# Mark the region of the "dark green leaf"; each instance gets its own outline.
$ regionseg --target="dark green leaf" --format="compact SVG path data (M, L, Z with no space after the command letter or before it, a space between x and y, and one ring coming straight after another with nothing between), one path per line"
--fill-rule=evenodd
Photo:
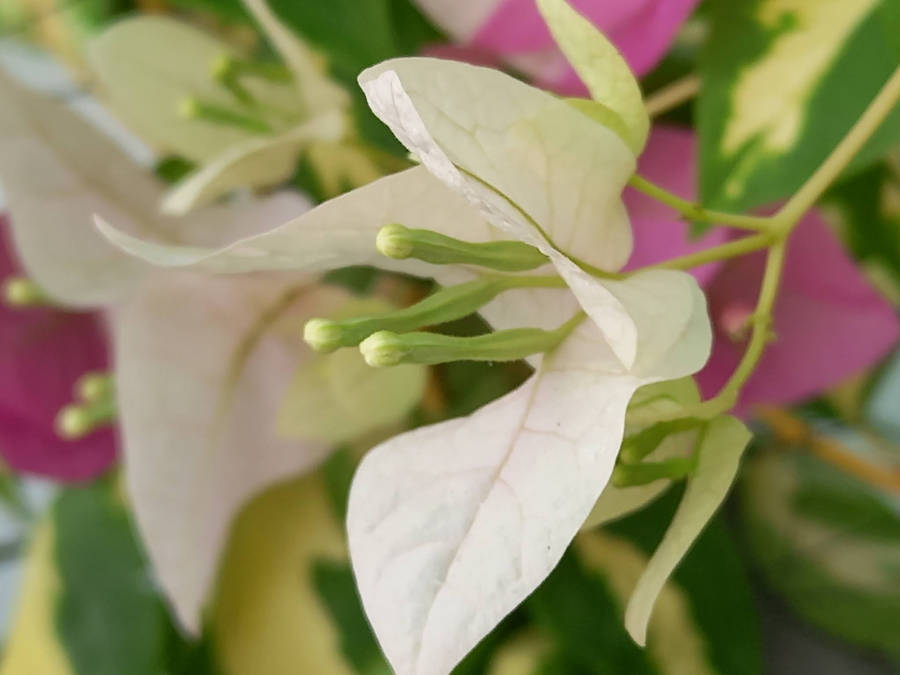
M644 651L631 640L624 628L621 609L602 578L584 569L574 552L570 550L565 554L557 567L527 601L528 610L547 633L553 635L567 659L586 673L601 675L609 673L652 674L657 672Z
M313 571L313 583L322 602L328 611L340 635L341 651L358 675L388 675L391 671L382 654L372 631L365 617L349 564L330 560L322 560L315 563ZM453 675L485 675L491 655L498 645L520 621L520 616L514 613L478 645L453 671Z
M143 558L137 546L128 517L110 481L104 481L91 486L66 489L54 505L52 515L56 532L55 552L62 588L56 610L56 621L60 638L78 675L157 675L165 665L170 621L148 575Z

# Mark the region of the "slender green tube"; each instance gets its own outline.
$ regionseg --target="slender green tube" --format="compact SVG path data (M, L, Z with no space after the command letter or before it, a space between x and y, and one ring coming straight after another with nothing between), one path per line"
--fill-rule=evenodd
M532 270L548 263L549 259L534 247L519 241L501 241L474 243L460 240L428 230L407 228L399 224L392 224L381 228L376 239L376 248L387 257L398 259L414 258L433 264L462 264L473 265L506 272L514 272Z
M476 312L502 292L513 288L536 287L563 287L564 281L558 277L534 276L493 276L441 289L421 301L407 308L383 314L355 317L343 320L313 319L307 322L304 331L304 339L315 351L327 353L341 347L355 346L377 331L389 331L403 333L455 320Z
M395 366L402 363L435 364L465 360L480 361L508 361L521 359L533 354L549 351L558 345L586 316L580 312L557 329L550 331L533 328L525 328L506 330L473 337L459 337L423 332L401 334L385 331L376 332L360 344L360 350L369 365L375 367Z
M699 427L704 422L695 418L686 418L655 424L627 438L623 442L619 457L623 463L630 464L639 462L654 451L669 435Z
M186 119L207 121L211 123L242 128L255 133L270 133L273 129L262 119L235 111L223 106L206 102L193 98L186 98L179 104L179 115Z

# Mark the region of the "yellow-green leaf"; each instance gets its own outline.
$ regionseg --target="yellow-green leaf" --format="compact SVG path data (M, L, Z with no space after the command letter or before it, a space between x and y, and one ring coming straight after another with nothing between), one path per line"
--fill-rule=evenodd
M538 0L538 6L560 48L589 90L594 101L602 107L595 108L591 116L605 124L621 136L624 129L623 139L636 154L640 154L646 142L650 124L638 83L624 59L613 44L590 22L573 9L565 0ZM617 116L622 123L613 123L612 115Z

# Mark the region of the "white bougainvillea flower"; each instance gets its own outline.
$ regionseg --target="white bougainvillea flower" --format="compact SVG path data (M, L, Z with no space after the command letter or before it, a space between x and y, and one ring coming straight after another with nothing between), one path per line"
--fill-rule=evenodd
M161 583L185 627L196 631L233 514L259 489L314 466L334 444L399 420L417 401L424 385L424 368L410 365L399 372L364 370L361 355L349 362L344 355L316 355L299 340L305 320L338 310L351 299L339 289L320 285L307 273L278 273L237 279L211 278L193 272L163 273L109 245L92 227L93 215L112 220L136 235L201 247L262 230L308 209L309 203L297 194L279 193L265 199L201 209L186 218L161 216L157 209L165 187L137 165L100 131L59 103L37 95L0 74L0 182L8 202L17 245L30 276L56 300L72 307L107 307L115 345L117 405L122 431L125 475L139 528ZM356 408L344 410L340 419L328 415L350 376L357 378Z
M161 150L183 156L200 166L165 196L164 210L181 215L238 187L263 188L281 183L293 174L299 157L304 154L319 173L338 172L354 184L366 183L379 175L376 165L353 141L348 119L349 95L326 76L322 62L281 24L263 0L244 1L290 69L276 74L277 64L256 64L231 46L181 21L161 16L138 16L115 24L90 43L89 61L113 109L132 127Z
M375 448L363 461L352 486L348 518L351 555L364 605L385 653L398 673L446 673L550 572L591 510L609 480L622 438L626 407L638 386L696 373L709 355L710 329L703 296L692 277L679 271L649 270L616 280L608 277L625 263L631 251L631 231L620 197L646 133L646 113L633 100L614 94L597 102L568 103L496 71L432 59L400 59L383 63L359 76L371 107L423 165L378 181L325 204L268 233L240 240L221 250L166 246L140 240L100 224L111 241L152 263L225 272L243 272L266 269L321 269L352 264L372 264L435 277L444 284L473 278L474 269L464 266L429 267L417 261L378 260L372 244L379 227L394 222L476 242L514 238L540 249L567 283L567 289L509 290L482 309L496 329L527 326L556 328L582 308L592 320L582 322L554 351L533 360L537 372L518 389L469 416L403 434ZM611 68L606 74L635 83L621 60L590 58L585 63ZM605 40L589 49L612 49Z

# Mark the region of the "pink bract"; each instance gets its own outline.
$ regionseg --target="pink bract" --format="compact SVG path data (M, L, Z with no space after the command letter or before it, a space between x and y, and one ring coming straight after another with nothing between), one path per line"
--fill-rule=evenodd
M557 48L533 0L418 0L423 9L461 44L484 53L492 53L532 77L537 84L569 95L583 95L587 91ZM620 50L636 74L643 75L655 66L667 50L678 30L697 4L699 0L571 0L570 4L598 27Z
M801 401L866 369L887 355L897 344L900 337L900 322L895 311L863 277L817 211L813 210L802 219L789 242L783 279L774 314L775 339L767 348L757 369L743 389L736 412L746 415L755 404L783 404ZM733 260L724 266L707 286L710 314L716 331L713 352L708 364L697 377L704 396L715 395L736 367L746 345L729 334L733 318L755 305L764 265L764 253L758 253Z
M116 456L116 438L113 430L101 430L77 441L64 441L54 433L54 420L60 408L71 402L73 386L83 372L108 369L107 343L103 323L98 314L77 313L45 308L11 308L0 302L0 453L8 465L18 472L36 474L64 481L79 481L97 476L108 468ZM15 260L6 221L0 215L0 280L23 273Z

